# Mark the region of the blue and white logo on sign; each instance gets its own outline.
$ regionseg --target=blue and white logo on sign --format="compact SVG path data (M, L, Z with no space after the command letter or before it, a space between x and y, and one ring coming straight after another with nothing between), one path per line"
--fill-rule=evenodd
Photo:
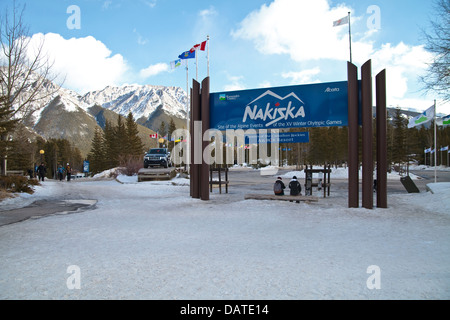
M249 120L255 120L262 119L265 123L265 127L270 127L282 120L294 120L298 118L305 118L304 102L293 92L292 92L284 97L278 95L269 90L266 91L266 92L251 102L246 107L242 122L245 123Z

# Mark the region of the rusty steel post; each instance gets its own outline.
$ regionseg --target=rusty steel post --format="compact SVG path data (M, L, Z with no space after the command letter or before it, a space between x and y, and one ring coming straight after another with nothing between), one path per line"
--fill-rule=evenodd
M372 88L371 60L368 60L361 68L362 77L361 88L362 112L362 206L367 209L373 209L373 127L372 123L373 119L373 111Z
M206 77L202 82L201 91L201 111L202 131L202 149L201 147L202 155L202 159L200 173L200 188L201 200L209 200L210 193L209 190L209 165L206 161L204 155L204 151L210 143L209 141L203 141L204 136L206 131L210 128L210 105L209 101L210 95L210 78ZM220 170L219 173L220 176Z
M190 106L189 114L191 115L191 118L189 122L189 128L186 129L189 131L190 139L189 138L190 143L188 147L189 149L189 159L187 159L188 164L187 165L189 174L190 184L190 195L192 198L194 194L193 190L194 190L193 176L192 172L193 168L193 118L192 120L193 110L192 97L193 91L191 87L190 90L190 94L188 97L190 96L191 98L189 102Z
M199 132L198 125L201 119L200 100L200 83L193 79L193 84L191 92L191 149L191 168L190 172L191 192L191 196L194 198L200 198L200 164L198 164L199 137L197 136L202 132Z
M376 77L376 123L377 145L377 208L387 208L387 120L386 97L386 70L382 70Z
M359 158L359 148L358 144L359 138L359 92L357 74L357 67L348 61L348 137L348 208L359 208Z

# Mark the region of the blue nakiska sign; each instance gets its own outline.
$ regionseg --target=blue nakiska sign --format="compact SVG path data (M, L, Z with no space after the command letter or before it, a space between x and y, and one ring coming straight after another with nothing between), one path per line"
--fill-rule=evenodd
M214 93L210 93L210 127L218 130L237 129L276 129L308 127L348 126L348 112L347 81L337 82L257 89Z

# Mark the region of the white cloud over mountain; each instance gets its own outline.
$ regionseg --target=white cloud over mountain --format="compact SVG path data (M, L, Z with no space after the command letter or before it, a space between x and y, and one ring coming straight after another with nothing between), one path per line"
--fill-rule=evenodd
M53 62L52 72L58 74L61 79L65 77L64 86L76 91L82 94L97 89L102 88L108 85L119 85L125 80L126 74L129 69L127 62L121 54L112 54L111 50L107 48L105 44L91 36L79 38L64 39L61 35L53 33L42 34L42 33L32 35L30 44L31 54L33 51L32 47L44 40L44 51L48 56L50 62Z

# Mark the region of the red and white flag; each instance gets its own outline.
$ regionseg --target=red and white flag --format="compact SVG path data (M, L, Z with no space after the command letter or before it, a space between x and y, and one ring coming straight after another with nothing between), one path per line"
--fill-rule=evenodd
M207 41L205 41L199 44L194 45L190 50L190 52L193 52L197 50L205 51L206 47L206 45Z
M346 24L350 23L349 22L349 17L347 16L345 17L333 22L333 27L340 26Z
M151 134L149 135L151 139L152 138L158 138L158 134L157 133L155 134Z

